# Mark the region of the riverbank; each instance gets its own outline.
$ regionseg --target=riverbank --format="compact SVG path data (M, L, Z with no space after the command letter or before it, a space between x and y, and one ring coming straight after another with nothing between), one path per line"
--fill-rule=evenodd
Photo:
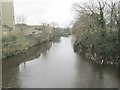
M25 36L20 38L21 39L16 39L15 41L7 43L5 43L1 46L3 46L2 49L2 56L3 60L5 58L7 58L14 55L18 54L22 54L26 53L27 50L36 45L51 41L52 39L52 38L40 35L41 36L37 35L39 36L33 35L29 36Z
M81 43L75 42L74 47L74 51L88 59L93 61L97 63L98 64L112 64L110 65L114 64L118 65L119 63L119 61L115 58L116 59L111 59L108 57L104 58L103 55L99 56L101 55L96 55L98 54L94 51L92 45L91 47L87 47L83 45L79 44Z
M43 35L42 37L41 35L38 37L35 36L37 35L32 35L30 36L26 36L22 38L19 40L13 41L15 42L8 43L3 45L2 50L2 59L5 59L15 55L21 54L25 54L28 50L29 52L29 48L30 50L33 46L34 47L38 45L41 45L45 43L47 43L53 41L53 42L57 40L58 41L61 36L54 36L50 37L49 35L47 36Z
M115 15L117 14L111 15L114 13L119 12L119 9L116 8L119 8L119 2L112 1L110 4L108 1L98 1L96 2L95 2L90 5L88 2L84 3L85 5L78 3L73 4L73 8L78 15L76 15L77 19L74 21L72 29L73 35L74 35L76 39L74 47L75 51L79 53L83 53L87 58L89 58L94 61L101 64L119 64L120 62L120 58L119 51L120 53L119 44L119 36L118 34L120 30L120 23L118 22L120 19L120 15ZM94 5L96 8L96 10L94 9L93 8ZM106 6L107 8L108 6L107 10L104 10ZM110 11L110 13L105 12L107 11ZM105 3L109 3L109 5L107 4L103 4ZM113 4L115 4L115 7L113 7ZM110 7L114 8L114 10L110 8ZM103 8L101 7L102 5L103 7ZM107 15L107 19L106 17ZM115 18L116 16L116 20Z
M4 30L3 29L2 45L2 56L3 60L5 58L7 58L16 54L22 53L26 53L27 50L32 47L36 45L41 44L45 42L48 42L54 40L56 38L60 38L62 36L68 36L72 33L70 33L70 29L68 28L63 28L57 27L57 28L49 26L50 25L32 25L20 24L16 24L15 26L15 30L9 31L8 29Z
M40 37L36 37L36 35L32 35L28 36L22 37L20 38L22 39L16 40L13 42L8 43L4 44L3 43L2 52L2 59L5 59L15 55L21 54L25 54L30 49L35 46L38 45L39 45L53 41L54 42L55 41L59 41L60 37L64 36L62 35L58 35L50 37L50 35L47 36L43 35L42 36L40 35L41 36L37 35Z

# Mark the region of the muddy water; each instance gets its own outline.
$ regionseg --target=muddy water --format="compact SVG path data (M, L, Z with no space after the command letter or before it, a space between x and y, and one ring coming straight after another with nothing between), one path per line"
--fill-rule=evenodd
M32 48L25 54L13 56L5 60L3 60L3 87L20 88L118 88L118 70L116 66L112 65L98 65L95 63L91 61L86 59L79 55L74 52L72 44L72 38L71 36L69 37L61 37L59 41L57 42L51 42L40 45L38 45Z

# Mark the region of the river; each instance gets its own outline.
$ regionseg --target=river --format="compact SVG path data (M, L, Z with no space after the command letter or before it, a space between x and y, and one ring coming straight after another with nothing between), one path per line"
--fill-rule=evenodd
M18 55L12 56L6 59L4 59L2 64L3 66L2 71L3 76L2 78L3 83L2 83L4 88L118 88L118 70L116 66L112 65L99 65L92 61L86 59L74 52L73 47L72 40L72 36L68 37L61 37L58 41L54 42L50 42L35 46L28 51L27 53Z

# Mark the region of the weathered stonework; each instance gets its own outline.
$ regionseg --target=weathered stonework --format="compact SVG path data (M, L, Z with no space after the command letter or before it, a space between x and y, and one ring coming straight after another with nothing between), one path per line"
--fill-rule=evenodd
M14 9L13 0L3 0L5 1L2 0L1 7L2 8L1 11L2 25L2 29L3 37L4 35L9 33L9 31L11 31L15 30L15 22L14 13Z

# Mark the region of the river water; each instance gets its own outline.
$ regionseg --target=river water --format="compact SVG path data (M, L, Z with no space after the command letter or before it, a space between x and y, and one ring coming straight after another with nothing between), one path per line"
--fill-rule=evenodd
M57 42L50 42L40 45L38 45L30 49L27 53L10 57L4 60L3 61L3 78L2 76L3 82L3 87L12 88L118 88L118 70L116 66L112 65L99 65L92 61L86 59L74 52L73 47L72 41L72 37L71 36L69 37L62 37L58 40L55 41Z

